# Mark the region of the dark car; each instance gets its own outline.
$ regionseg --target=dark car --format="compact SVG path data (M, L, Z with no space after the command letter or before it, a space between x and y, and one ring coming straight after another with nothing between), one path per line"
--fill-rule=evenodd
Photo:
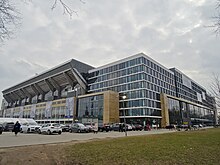
M3 131L13 131L14 127L14 122L5 122L1 125L3 125Z
M69 132L81 133L82 132L88 133L89 131L89 130L84 124L80 123L73 123L70 127Z
M61 124L60 127L62 128L62 132L69 132L70 126L71 125L65 124Z
M112 126L112 130L115 131L120 131L124 132L125 130L125 124L121 123L114 123ZM132 131L133 129L131 124L126 124L126 131ZM119 130L120 129L122 130Z
M186 130L186 131L190 129L190 126L188 125L177 125L176 128L178 131L182 130Z
M167 125L165 128L170 130L174 130L176 128L174 127L178 127L173 124L169 124L171 125Z
M0 124L0 134L2 134L3 130L3 126L4 125Z
M134 127L135 125L135 130L138 131L138 130L141 131L143 130L143 126L140 124L135 124Z
M115 123L113 124L112 125L111 130L115 131L119 131L119 127L120 123Z
M109 132L111 129L111 128L109 124L99 124L98 129L98 131L104 132L103 131Z

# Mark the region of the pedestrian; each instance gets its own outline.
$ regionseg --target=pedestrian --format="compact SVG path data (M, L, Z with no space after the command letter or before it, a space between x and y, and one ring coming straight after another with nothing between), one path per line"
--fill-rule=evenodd
M15 125L14 124L14 129L13 129L15 133L15 135L16 137L19 131L20 133L20 128L21 126L19 122L17 121Z
M122 123L119 123L119 132L123 132L122 125Z
M147 127L147 131L151 131L151 129L150 124L146 124L148 125L145 127Z
M126 132L126 126L124 122L122 125L122 132Z
M95 122L93 130L94 134L97 134L98 132L98 124L96 123Z

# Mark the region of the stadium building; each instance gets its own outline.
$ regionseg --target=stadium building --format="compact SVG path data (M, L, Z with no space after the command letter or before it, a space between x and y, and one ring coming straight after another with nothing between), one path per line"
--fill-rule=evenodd
M71 60L63 64L53 68L30 79L4 90L3 95L5 101L2 107L0 115L4 117L15 117L32 118L39 122L59 122L64 123L77 121L86 122L112 123L125 121L128 123L139 123L144 125L148 123L153 124L158 124L163 127L172 124L203 124L212 125L215 123L216 109L214 98L208 95L206 91L203 87L175 68L168 69L143 53L140 53L118 61L96 68L75 60Z

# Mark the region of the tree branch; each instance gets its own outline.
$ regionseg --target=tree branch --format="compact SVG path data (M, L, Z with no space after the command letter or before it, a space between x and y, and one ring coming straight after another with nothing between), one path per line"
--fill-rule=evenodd
M215 96L216 103L219 107L220 105L220 78L218 74L214 74L214 72L211 80L212 81L210 85L210 91L211 95L213 95L214 98Z
M12 5L12 0L0 0L0 41L4 41L6 39L10 38L13 33L13 31L12 29L16 28L16 25L18 25L20 18L19 16L20 14L15 8L13 4ZM56 8L59 3L63 9L63 14L67 14L71 17L74 14L78 16L77 11L71 9L71 7L64 2L66 0L54 0L54 2L51 8L53 10ZM85 1L81 0L78 0L82 3L85 4Z
M11 37L13 27L17 25L19 21L20 18L19 15L20 14L10 2L9 0L1 0L0 3L0 41L4 41L2 40L7 39Z
M217 14L216 16L212 17L214 23L212 27L213 27L216 29L214 30L217 35L219 35L220 33L220 0L217 0L216 8Z
M63 9L63 14L68 14L71 18L73 13L78 16L78 15L77 11L73 10L62 0L54 0L54 2L51 8L53 10L57 7L57 3L60 3ZM78 0L82 3L85 4L85 2L81 0Z

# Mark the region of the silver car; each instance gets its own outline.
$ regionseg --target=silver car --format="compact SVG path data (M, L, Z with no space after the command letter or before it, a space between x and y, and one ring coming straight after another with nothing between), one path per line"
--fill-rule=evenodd
M51 134L56 133L61 134L62 133L62 129L58 123L48 123L44 125L42 125L42 126L39 130L40 132L38 133L44 133Z
M68 132L74 132L79 133L83 132L88 133L89 131L89 130L84 124L80 123L73 123L70 127L70 131Z

